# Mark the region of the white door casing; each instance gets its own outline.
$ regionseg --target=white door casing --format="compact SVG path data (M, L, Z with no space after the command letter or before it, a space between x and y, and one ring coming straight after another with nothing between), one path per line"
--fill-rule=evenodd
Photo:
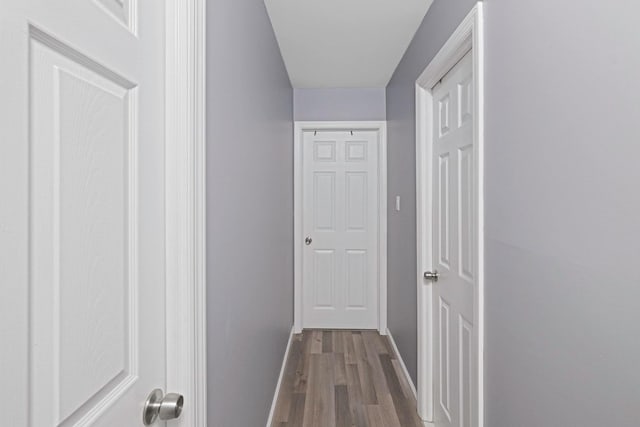
M173 426L198 427L207 426L206 314L206 152L205 148L206 114L206 67L206 0L165 0L167 5L166 16L166 86L166 208L167 308L166 312L167 338L167 391L184 394L185 406L179 419L173 422Z
M384 160L380 154L384 148L383 130L365 123L349 124L307 123L298 125L299 135L296 139L300 153L300 173L295 180L300 192L296 202L297 212L296 243L296 279L296 313L300 313L300 322L296 322L297 329L308 328L355 329L378 329L386 319L381 316L386 297L381 273L386 275L386 268L379 268L386 256L381 228L380 206L384 177L381 173Z
M416 84L417 160L418 340L418 410L424 420L438 426L482 426L484 417L483 372L484 309L483 304L484 275L483 268L483 87L482 4L478 3L421 75ZM425 280L423 272L437 270L441 274L437 282Z
M175 204L172 194L165 195L165 144L173 146L175 139L165 140L164 127L156 124L165 122L165 61L172 62L165 55L165 1L126 0L62 1L29 0L3 3L0 7L0 51L7 62L0 72L0 122L0 192L4 201L0 207L0 277L4 296L1 300L0 400L13 409L5 415L5 424L15 426L141 425L143 401L154 387L165 388L168 372L174 383L200 369L192 359L178 368L167 368L166 353L175 343L166 343L166 291L177 289L196 291L196 282L176 281L165 287L166 236L168 225L164 209ZM172 312L202 313L202 308L184 298ZM193 31L180 22L187 14L174 18L179 31ZM197 35L181 46L192 53ZM195 112L200 108L195 100L190 102ZM201 197L190 193L188 203ZM184 141L198 145L196 137ZM187 229L186 242L194 237ZM171 116L166 121L171 124L178 118ZM192 321L188 329L197 334ZM194 358L195 349L186 345ZM188 71L194 64L183 63Z

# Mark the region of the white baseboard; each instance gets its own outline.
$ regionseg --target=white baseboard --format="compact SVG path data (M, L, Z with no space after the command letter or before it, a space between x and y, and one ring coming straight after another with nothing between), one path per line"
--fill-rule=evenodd
M283 362L281 368L274 395L270 411L267 422L266 427L271 427L277 404L279 393L286 368L287 361L294 332L294 328L292 328L289 337L287 345L285 350Z
M397 347L391 332L387 328L387 336L391 344L399 362L401 366L403 372L409 385L414 396L417 398L417 393L415 385L408 371L400 353ZM425 424L425 427L431 426L431 424Z

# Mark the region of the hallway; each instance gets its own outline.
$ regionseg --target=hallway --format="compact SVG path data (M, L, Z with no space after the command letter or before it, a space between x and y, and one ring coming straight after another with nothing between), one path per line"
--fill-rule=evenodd
M417 415L415 398L403 374L401 365L387 337L380 336L376 331L332 331L306 330L301 334L294 335L292 341L272 427L344 427L348 426L391 427L409 427L422 425Z

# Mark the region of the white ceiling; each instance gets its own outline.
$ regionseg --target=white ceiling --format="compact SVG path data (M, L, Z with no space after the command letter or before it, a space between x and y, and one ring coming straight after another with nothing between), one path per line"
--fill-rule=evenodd
M292 83L295 88L316 88L385 87L390 79L433 0L264 0Z

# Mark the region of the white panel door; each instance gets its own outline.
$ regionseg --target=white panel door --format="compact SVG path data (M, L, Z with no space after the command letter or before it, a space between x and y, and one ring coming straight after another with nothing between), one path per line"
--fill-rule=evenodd
M0 399L7 409L0 424L14 427L91 426L142 426L142 405L152 389L165 387L164 130L164 36L165 9L163 0L13 0L0 2L0 53L4 63L0 70L0 263L2 294L0 301Z
M304 133L303 144L303 227L305 239L303 255L303 328L318 328L377 329L378 322L378 131L313 131Z
M433 90L434 133L433 138L433 243L434 265L440 275L439 280L433 284L434 366L435 421L437 426L471 427L475 425L477 411L475 394L477 379L477 334L474 324L474 303L477 281L476 231L474 227L476 215L477 184L475 180L474 161L472 79L472 58L470 52L451 70Z

